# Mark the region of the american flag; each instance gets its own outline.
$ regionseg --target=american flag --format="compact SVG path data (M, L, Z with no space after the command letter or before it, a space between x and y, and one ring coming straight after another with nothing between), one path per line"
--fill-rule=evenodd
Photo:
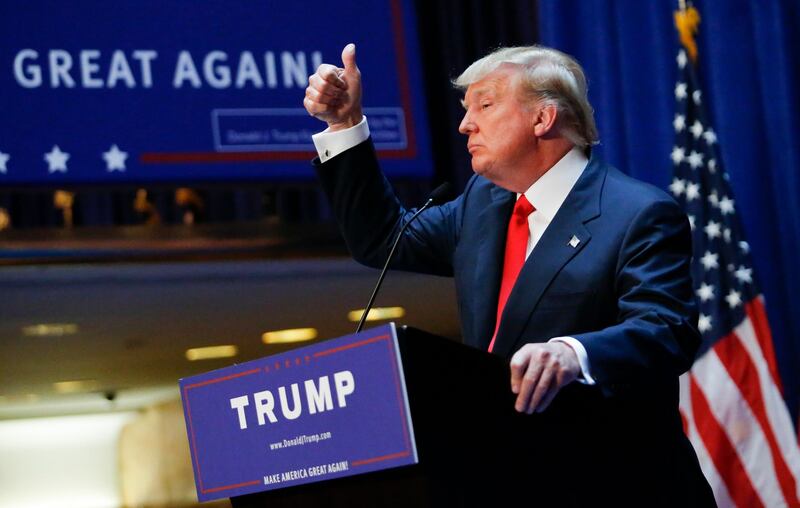
M671 155L674 166L674 177L669 189L689 216L693 239L692 276L700 312L698 326L703 338L703 345L691 370L681 378L681 410L687 434L692 442L720 507L800 507L798 488L800 481L800 450L784 400L763 299L756 283L749 246L745 240L729 179L723 168L714 131L709 121L694 65L697 46L682 33L682 43L677 55L678 77L674 91L676 103L674 120L675 142ZM695 29L700 17L693 11Z

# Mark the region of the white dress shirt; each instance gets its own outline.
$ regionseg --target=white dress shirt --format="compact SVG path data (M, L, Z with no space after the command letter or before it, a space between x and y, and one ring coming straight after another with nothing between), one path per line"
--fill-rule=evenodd
M526 253L526 260L555 216L571 190L587 166L588 160L580 149L574 147L523 194L536 209L528 218L530 233ZM327 129L312 136L319 158L323 163L348 149L353 147L366 140L370 135L366 117L365 115L359 124L347 129L331 132ZM581 342L572 337L555 337L548 342L564 342L574 350L580 364L582 377L578 381L587 384L596 384L591 375L587 352Z
M524 195L536 210L528 216L529 236L526 252L526 260L533 250L588 164L588 160L581 149L575 147L570 151L525 191ZM570 346L575 352L581 368L582 377L578 381L587 384L596 384L590 373L590 367L587 353L583 345L576 339L572 337L555 337L548 342L563 342Z

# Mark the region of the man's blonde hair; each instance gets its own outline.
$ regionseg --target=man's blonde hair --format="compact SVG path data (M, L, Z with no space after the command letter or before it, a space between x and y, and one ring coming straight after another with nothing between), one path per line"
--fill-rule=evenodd
M510 64L522 67L519 76L523 96L519 99L526 104L543 104L556 106L558 112L557 129L575 145L584 149L598 142L598 135L593 116L593 110L588 100L586 79L583 70L578 62L568 55L557 50L540 46L519 47L500 48L470 65L453 83L459 89L464 91L472 84L481 80L504 64Z

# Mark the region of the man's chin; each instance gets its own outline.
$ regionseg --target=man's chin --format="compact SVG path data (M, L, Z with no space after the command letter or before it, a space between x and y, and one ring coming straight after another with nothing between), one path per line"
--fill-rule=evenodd
M483 164L479 162L476 162L475 158L473 156L472 161L472 168L473 172L477 174L477 175L484 176L488 169L486 164Z

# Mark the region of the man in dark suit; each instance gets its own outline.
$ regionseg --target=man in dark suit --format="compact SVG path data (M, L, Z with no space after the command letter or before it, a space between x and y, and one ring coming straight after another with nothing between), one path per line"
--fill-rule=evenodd
M617 505L666 506L713 506L713 498L682 428L677 406L677 377L689 368L700 342L690 280L690 228L686 216L668 195L586 155L597 137L582 70L572 57L546 47L503 48L474 63L454 82L464 92L465 116L458 130L467 136L475 174L457 200L425 211L404 233L393 268L455 276L464 343L509 358L516 411L541 414L541 422L550 422L559 439L520 447L552 462L548 480L570 474L585 493L565 492L563 502L571 506L612 502ZM351 252L359 262L381 267L396 234L412 213L401 206L379 168L361 105L361 84L352 44L342 51L343 69L324 64L309 79L304 105L310 114L328 123L328 129L314 137L320 157L315 163Z

